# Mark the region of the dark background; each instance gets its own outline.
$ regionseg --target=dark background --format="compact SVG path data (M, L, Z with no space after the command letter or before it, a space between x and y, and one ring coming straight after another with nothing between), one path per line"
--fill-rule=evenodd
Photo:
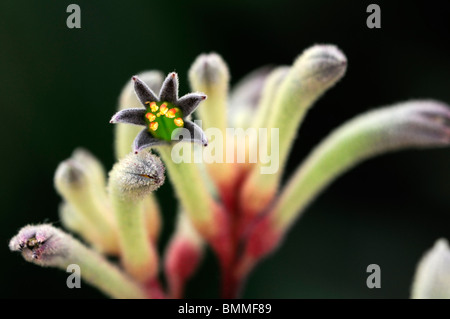
M233 83L252 70L266 64L289 64L307 47L316 43L332 43L338 45L348 57L348 70L344 79L315 105L303 125L289 163L288 172L292 171L315 144L333 128L353 116L371 108L413 98L434 98L450 103L449 5L442 1L371 1L381 6L382 29L367 29L366 24L368 2L323 0L319 1L258 0L200 1L11 1L0 1L0 87L1 125L0 188L0 296L4 298L58 298L103 297L98 291L83 283L82 289L69 290L65 283L67 273L53 269L45 269L27 263L18 255L11 254L7 247L9 239L26 223L58 222L57 207L60 200L53 187L53 174L58 163L68 157L76 146L86 147L102 160L108 170L113 164L113 127L107 123L117 107L117 99L123 85L137 72L150 69L180 72L180 95L188 92L187 69L199 53L214 51L220 53L229 64ZM438 237L450 238L450 149L398 152L364 163L337 181L320 196L290 233L281 249L262 263L250 277L243 296L250 298L407 298L417 262ZM216 261L209 251L200 270L188 286L187 297L217 297L219 280ZM164 200L165 225L161 250L172 230L175 202L170 185L166 183L157 195ZM382 273L382 288L370 290L366 286L366 266L373 263L380 265ZM82 29L66 28L66 8L71 2L81 6Z

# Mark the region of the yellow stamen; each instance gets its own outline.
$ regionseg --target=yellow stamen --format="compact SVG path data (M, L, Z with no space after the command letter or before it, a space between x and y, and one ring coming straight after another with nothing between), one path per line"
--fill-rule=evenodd
M168 104L164 103L160 106L160 110L161 114L162 114L164 115L167 111L168 110L167 105Z
M155 120L156 116L153 114L149 112L147 113L145 114L147 115L145 115L147 119L151 122L153 122Z
M151 111L154 112L158 111L158 107L155 102L151 102L150 105Z
M184 122L182 118L178 118L174 119L174 122L176 126L181 127L183 126Z
M174 118L177 111L175 108L173 108L167 111L169 112L166 113L166 117L170 118Z
M159 126L158 122L152 122L149 124L149 128L153 131L156 131L158 128L158 124Z

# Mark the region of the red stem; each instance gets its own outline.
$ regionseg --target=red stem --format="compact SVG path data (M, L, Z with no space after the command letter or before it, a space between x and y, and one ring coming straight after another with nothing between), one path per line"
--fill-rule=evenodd
M245 171L242 171L232 183L219 186L220 195L225 208L225 214L228 220L229 231L226 240L231 245L228 256L220 252L220 249L214 249L218 255L221 265L221 297L225 299L230 299L239 298L242 289L245 276L238 275L237 268L240 263L238 254L242 239L243 227L242 213L239 202L239 194L246 176Z
M164 299L167 297L166 296L160 283L158 279L156 278L157 279L153 279L146 284L145 287L147 294L150 299Z
M223 269L222 270L222 285L221 298L226 299L232 299L239 298L243 284L243 280L240 279L242 278L237 278L235 274L235 269L234 264L229 270Z

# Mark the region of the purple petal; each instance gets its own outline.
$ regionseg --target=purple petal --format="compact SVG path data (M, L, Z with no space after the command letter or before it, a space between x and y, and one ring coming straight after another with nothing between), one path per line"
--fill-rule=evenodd
M165 101L171 103L175 103L178 99L178 77L177 73L173 72L166 77L166 78L163 84L162 85L159 98L160 101Z
M124 123L143 126L146 126L145 118L146 110L142 108L132 108L128 109L125 109L118 112L114 115L110 121L110 123Z
M198 125L190 121L186 120L184 122L184 128L179 128L188 130L190 135L190 139L185 141L183 140L181 141L187 142L201 143L204 147L208 145L208 141L204 132ZM184 136L181 134L179 134L179 136Z
M157 145L170 144L168 142L161 139L156 138L150 134L147 129L143 129L135 138L133 148L134 148L134 152L137 153L146 148L152 147Z
M159 101L157 97L154 93L148 86L148 85L141 80L136 76L133 76L132 79L134 82L134 89L136 94L142 105L146 106L146 102L157 102Z
M201 101L205 100L208 97L204 94L200 93L189 93L191 94L187 94L182 97L176 102L176 106L180 108L183 114L183 118L189 115L193 112L194 112L197 107Z

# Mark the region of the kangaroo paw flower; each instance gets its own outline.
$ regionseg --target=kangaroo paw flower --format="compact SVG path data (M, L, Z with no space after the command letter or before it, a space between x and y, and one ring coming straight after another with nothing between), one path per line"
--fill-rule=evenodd
M221 297L238 298L247 277L260 260L278 248L290 228L306 208L333 180L364 160L389 152L410 148L442 147L450 145L450 109L444 103L428 100L412 101L368 112L354 118L335 130L317 146L292 175L287 177L287 184L281 186L281 179L299 128L308 111L317 100L340 80L346 72L347 58L335 45L315 45L303 52L290 66L266 67L253 72L229 92L230 73L222 57L215 53L199 55L189 70L189 81L193 92L180 97L178 75L173 72L166 76L157 70L141 73L126 84L120 95L118 111L109 122L114 124L116 163L106 179L105 172L99 161L85 150L78 149L57 168L54 180L56 189L63 199L60 209L60 217L63 225L80 236L96 249L90 249L64 232L49 225L26 226L9 242L10 249L21 253L25 259L36 264L64 269L72 263L80 266L83 279L112 297L182 298L187 283L199 266L206 242L217 256L221 274ZM446 241L440 240L419 264L412 292L413 298L434 298L449 297L449 249ZM165 182L165 168L181 207L175 231L166 250L164 265L166 293L159 280L160 258L158 251L158 239L161 228L161 216L154 192ZM119 258L121 268L112 264L101 253ZM191 121L193 111L201 121ZM153 147L164 162L150 152Z
M194 126L196 131L200 131L201 140L194 137L187 139L183 139L183 141L200 143L203 145L207 145L206 136L202 130L187 119L190 114L195 111L200 102L206 99L206 95L199 93L190 93L178 99L178 75L174 72L168 75L163 83L158 97L145 83L136 76L133 77L135 92L142 105L146 108L135 108L125 109L118 112L111 118L111 123L125 123L146 127L135 138L133 146L136 153L146 148L164 144L169 144L173 141L174 131L180 128L187 128L189 133L194 133L192 129Z
M142 126L136 125L115 125L115 137L114 141L115 147L116 158L121 159L130 153L133 149L133 142L137 135L142 130ZM136 82L128 80L121 93L119 99L119 111L130 108L138 108L143 110L141 101L136 94L134 87ZM140 79L143 82L154 92L159 92L164 79L164 75L162 72L155 70L143 72L137 75Z

